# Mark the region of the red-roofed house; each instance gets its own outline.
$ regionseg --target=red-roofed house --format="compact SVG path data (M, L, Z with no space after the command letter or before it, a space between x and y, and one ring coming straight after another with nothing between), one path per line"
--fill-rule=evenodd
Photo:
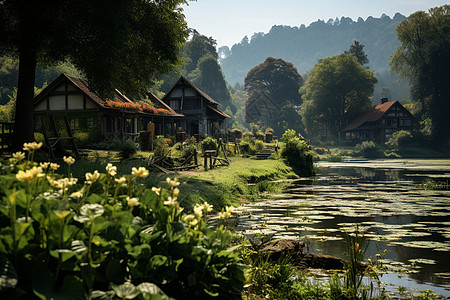
M137 141L138 132L146 128L149 122L155 123L155 131L156 135L175 134L175 129L181 126L185 121L183 115L177 113L151 93L149 97L155 106L136 104L116 89L112 99L103 99L90 89L87 80L62 74L34 98L34 113L36 128L39 132L43 120L48 119L48 115L53 115L57 124L62 117L69 118L70 126L75 135L79 132L88 132L95 142L106 140L126 140Z
M190 135L195 135L199 134L215 136L223 126L225 119L230 117L218 109L218 103L198 87L182 76L181 76L169 91L163 98L162 101L179 114L183 114L186 118L186 132Z
M381 99L381 103L373 107L357 118L348 126L344 130L346 140L373 140L382 143L388 141L394 132L401 130L411 131L412 129L414 118L409 111L402 106L398 101L390 101L386 98Z

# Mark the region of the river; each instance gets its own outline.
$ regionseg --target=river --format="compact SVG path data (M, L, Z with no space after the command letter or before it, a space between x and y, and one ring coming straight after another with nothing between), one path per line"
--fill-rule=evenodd
M308 251L345 258L345 233L354 230L356 224L370 242L366 254L367 258L378 259L383 265L385 272L380 278L386 289L394 291L402 286L409 291L430 290L450 298L450 190L426 190L420 185L429 180L450 181L450 160L404 159L392 160L349 161L339 163L321 162L315 163L319 174L313 178L294 180L281 194L264 196L257 202L246 204L240 207L238 230L249 236L256 233L273 234L273 238L293 238L305 241Z

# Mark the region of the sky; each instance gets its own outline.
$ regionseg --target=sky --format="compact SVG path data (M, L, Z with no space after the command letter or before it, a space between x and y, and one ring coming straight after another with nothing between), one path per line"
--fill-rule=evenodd
M195 2L189 1L188 6L183 5L184 12L189 27L195 29L201 34L216 39L218 47L223 46L230 47L239 42L247 35L249 39L254 33L262 32L267 33L273 25L280 25L299 26L303 24L307 25L320 19L326 21L343 17L349 17L356 21L360 16L365 20L370 16L378 18L384 13L392 18L398 12L406 16L420 10L427 11L431 8L449 4L449 0L445 1L441 0L307 0L196 0Z

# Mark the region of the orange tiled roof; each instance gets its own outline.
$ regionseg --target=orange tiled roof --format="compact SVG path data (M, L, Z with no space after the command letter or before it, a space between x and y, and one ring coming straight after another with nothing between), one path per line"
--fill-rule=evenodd
M355 129L367 122L373 122L379 120L394 104L398 102L399 101L390 101L388 102L382 103L372 107L366 112L354 120L350 125L345 128L344 127L344 131L347 131Z

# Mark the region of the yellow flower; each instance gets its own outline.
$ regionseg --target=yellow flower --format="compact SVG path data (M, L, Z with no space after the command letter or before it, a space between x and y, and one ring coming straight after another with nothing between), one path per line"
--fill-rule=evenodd
M225 211L221 211L223 212L219 212L218 215L220 219L227 219L232 216L231 215L231 214Z
M196 205L194 208L194 215L198 217L199 218L201 218L203 215L203 205Z
M86 181L88 184L92 184L93 182L97 181L100 175L100 174L96 169L93 174L89 172L85 174Z
M12 157L18 161L23 160L25 157L25 153L18 151L20 152L14 152L16 153L12 154Z
M115 178L115 182L120 185L125 186L126 186L127 178L125 177L121 177L119 178Z
M111 163L108 163L106 167L106 170L110 176L115 176L117 173L117 167L112 165Z
M43 169L45 169L49 168L50 164L50 162L41 162L40 165Z
M42 146L42 142L39 143L33 142L29 143L24 143L23 148L24 151L32 152L41 148Z
M161 188L152 187L152 191L153 191L159 196L161 192Z
M225 211L226 209L226 212L230 213L230 214L234 212L234 207L232 206L226 206Z
M60 220L64 220L70 213L70 211L54 211L57 216L58 216Z
M16 178L20 181L29 181L35 178L46 176L43 173L42 167L34 167L30 169L25 171L20 170L16 175Z
M164 201L164 205L170 206L174 206L178 203L176 201L177 199L178 198L174 197L173 198L169 196L167 201Z
M175 177L174 180L172 180L168 177L167 176L166 181L168 184L170 188L172 188L178 186L180 184Z
M140 205L139 204L139 199L135 197L131 198L128 195L126 199L128 204L128 205L132 207Z
M70 196L70 197L77 198L82 198L83 196L83 190L79 190L81 191L73 192Z
M133 167L132 170L132 175L136 176L137 177L147 177L149 175L149 171L144 167L138 167L140 168Z
M51 176L47 176L47 179L50 184L51 185L56 188L59 189L65 190L68 187L73 185L77 183L78 179L76 178L64 178L56 180L54 180ZM73 193L73 197L80 197L82 196L77 196L79 195L75 193Z
M50 163L50 169L54 170L55 172L60 166L60 165L56 163Z
M75 159L71 156L68 157L64 156L63 159L68 165L71 165L75 163Z
M174 188L173 191L173 196L178 196L179 193L179 189L178 188Z
M204 202L203 207L204 210L207 214L207 212L211 212L213 208L213 205L211 205L206 202Z
M197 225L199 220L194 216L194 215L191 214L183 216L182 220L190 226L192 226L192 227Z

